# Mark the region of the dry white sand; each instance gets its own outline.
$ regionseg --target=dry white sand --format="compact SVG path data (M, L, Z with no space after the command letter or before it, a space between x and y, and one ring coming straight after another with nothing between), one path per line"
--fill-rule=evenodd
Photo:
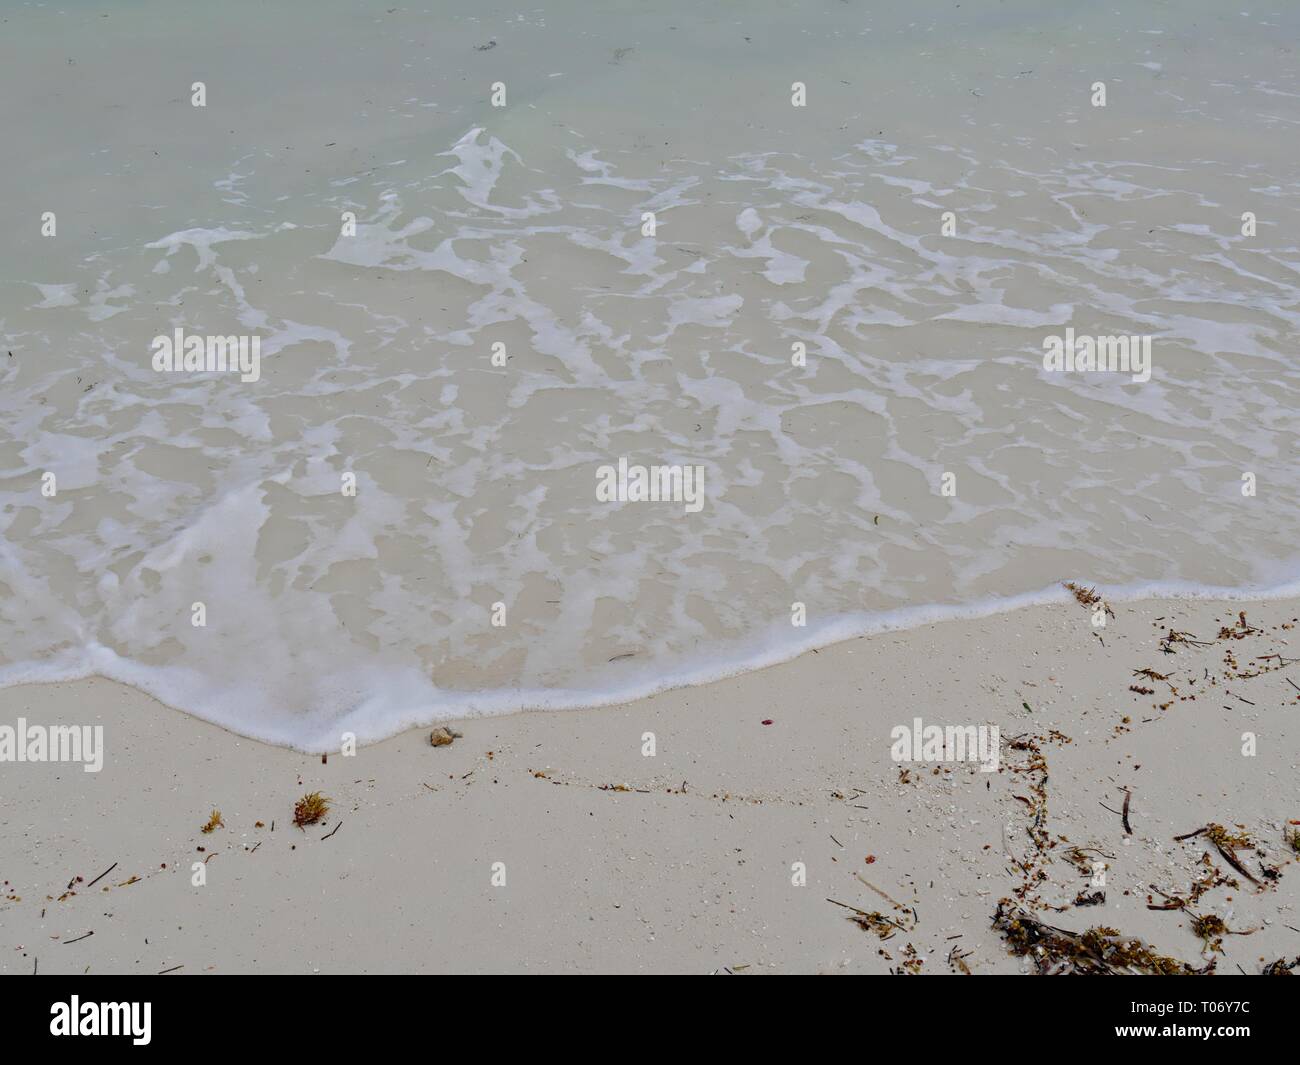
M1099 636L1082 607L1058 605L851 641L763 671L614 708L464 720L454 746L431 748L426 731L410 732L348 756L313 757L248 741L103 680L0 691L0 722L103 724L107 758L98 775L68 764L0 764L0 972L101 972L660 971L690 973L952 971L954 946L974 973L1027 971L990 926L999 899L1020 893L1041 918L1064 929L1109 924L1195 966L1205 963L1190 913L1147 909L1157 890L1183 898L1214 867L1228 879L1197 897L1192 913L1220 915L1235 934L1223 939L1217 971L1257 973L1263 960L1300 955L1300 869L1284 840L1299 813L1300 666L1294 626L1300 602L1119 604ZM996 723L1004 736L1001 772L891 762L889 730L918 716L932 724ZM1256 844L1235 854L1257 885L1234 871L1204 836L1173 840L1210 822L1248 833ZM1064 857L1071 845L1106 856L1104 905L1074 907L1075 896L1099 889ZM1010 749L1017 734L1030 734L1048 763L1041 853L1029 833L1042 798L1027 750ZM291 824L295 800L319 788L335 801L326 823L301 831ZM903 927L883 942L828 898L893 918ZM1211 643L1163 654L1158 643L1169 626ZM1260 633L1215 639L1241 608ZM1131 789L1130 836L1121 825L1123 789ZM1144 667L1171 676L1163 683L1133 676ZM642 756L643 733L655 733L656 756ZM1243 732L1256 734L1256 755L1243 756ZM792 884L794 863L806 864L807 886ZM194 862L205 862L206 885L192 885ZM225 827L199 831L215 807ZM496 862L505 864L505 886L491 884Z

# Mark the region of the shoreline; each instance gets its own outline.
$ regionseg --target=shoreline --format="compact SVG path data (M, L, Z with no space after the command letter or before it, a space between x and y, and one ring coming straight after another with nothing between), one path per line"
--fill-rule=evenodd
M989 622L1030 608L1072 603L1074 582L1063 580L1029 592L959 604L937 603L813 619L799 639L779 644L774 634L788 632L788 624L776 624L743 640L723 641L707 655L676 663L667 681L640 679L661 672L648 662L634 678L598 692L581 689L491 689L483 691L438 690L436 707L401 712L402 725L367 729L366 707L382 693L363 698L360 705L304 743L291 737L279 726L249 730L214 713L184 708L189 700L155 673L100 646L74 654L82 664L62 667L52 662L0 666L0 692L12 687L71 683L99 679L122 685L172 710L253 741L310 755L337 753L343 736L350 733L354 743L369 747L407 732L444 723L526 713L595 710L636 702L678 690L705 687L776 667L854 640L909 632L937 624ZM1231 588L1152 581L1122 586L1089 585L1089 589L1111 604L1138 604L1147 601L1265 604L1300 599L1300 580L1289 580L1274 585ZM369 672L383 671L377 664Z
M411 971L754 972L1020 972L1033 968L991 924L1000 899L1011 898L1054 927L1112 926L1191 967L1217 957L1217 972L1258 972L1264 963L1300 955L1300 868L1285 841L1300 813L1299 661L1254 672L1296 651L1300 600L1149 600L1119 604L1100 633L1074 600L856 638L724 680L594 710L543 710L447 721L463 734L451 746L431 747L428 728L404 732L344 757L311 755L246 739L102 678L0 690L0 721L103 725L104 770L86 774L78 764L0 763L1 972ZM919 719L938 725L997 725L1002 737L1001 767L988 774L971 762L899 764L891 759L890 730ZM1254 880L1237 873L1202 836L1173 840L1211 823L1248 836L1254 846L1232 852ZM293 803L312 790L330 796L334 807L320 826L292 827ZM1189 899L1207 857L1222 878L1184 909L1148 909L1170 897ZM1204 954L1192 917L1218 914L1231 933ZM1067 855L1074 847L1107 855L1102 888ZM859 927L854 912L887 917L893 925ZM1242 755L1245 732L1255 734L1255 754ZM1130 835L1118 813L1128 791ZM1144 668L1170 678L1160 682L1133 675ZM215 809L224 825L201 832ZM1169 631L1197 636L1166 645ZM1100 889L1105 902L1075 905Z

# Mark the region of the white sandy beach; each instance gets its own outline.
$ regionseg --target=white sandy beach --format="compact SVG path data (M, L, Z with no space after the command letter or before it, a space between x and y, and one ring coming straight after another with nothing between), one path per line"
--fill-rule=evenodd
M1148 910L1166 894L1184 898L1210 867L1238 882L1206 891L1192 908L1250 936L1224 936L1216 971L1257 973L1265 962L1300 955L1300 868L1283 839L1300 812L1297 666L1235 679L1296 655L1299 600L1258 603L1156 602L1121 604L1098 638L1086 611L1073 602L853 640L769 669L612 708L461 720L455 744L434 749L421 729L329 761L248 741L102 679L0 691L0 723L86 721L104 725L105 765L97 775L69 765L6 765L0 819L0 970L7 972L459 972L882 973L908 966L923 973L1028 971L990 926L996 906L1032 879L1006 855L1046 874L1023 898L1043 921L1072 930L1107 924L1195 967L1206 961L1187 912ZM889 730L920 716L928 723L989 722L1002 730L1002 771L891 762ZM1045 829L1055 845L1043 860L1029 837L1035 778L1011 739L1038 736L1048 769ZM1210 822L1247 833L1259 845L1236 854L1257 885L1237 875L1202 837L1172 841ZM1063 857L1070 844L1105 856L1105 904L1076 908L1076 895L1099 890ZM302 831L290 824L296 799L316 789L335 802L325 822ZM900 922L888 940L858 928L829 898ZM1211 642L1161 654L1160 639L1171 628ZM1242 609L1259 634L1216 640ZM1131 790L1130 836L1122 828L1123 789ZM1242 733L1257 734L1257 755L1242 756ZM192 887L192 863L205 862L206 886ZM657 756L641 755L644 732L656 733ZM795 862L807 865L807 886L791 885ZM1133 676L1146 667L1171 678L1162 684ZM492 887L493 862L505 863L506 885ZM215 808L225 827L199 831ZM1148 697L1128 691L1135 682L1161 689Z

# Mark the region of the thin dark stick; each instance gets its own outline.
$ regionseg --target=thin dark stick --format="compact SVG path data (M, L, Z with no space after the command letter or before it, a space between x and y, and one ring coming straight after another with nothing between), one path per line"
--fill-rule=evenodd
M110 872L117 867L118 862L114 862L111 866L89 883L86 888L88 888L96 883Z
M1131 793L1125 788L1125 797L1123 805L1122 820L1123 826L1126 834L1133 834L1129 820L1129 814L1131 798Z
M183 964L171 968L160 971L157 975L163 975L172 972L176 971L184 967Z
M341 827L344 821L340 820L340 821L332 831L322 838L322 841L326 840L333 836Z
M88 938L94 934L93 930L84 935L73 940L65 941L64 945L71 945L71 944Z

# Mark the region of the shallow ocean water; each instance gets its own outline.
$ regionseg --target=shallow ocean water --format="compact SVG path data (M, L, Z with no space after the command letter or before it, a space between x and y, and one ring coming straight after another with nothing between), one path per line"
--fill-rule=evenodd
M672 4L549 4L517 13L460 3L427 9L348 5L28 4L4 16L0 100L12 161L0 175L7 239L0 284L0 683L106 674L250 736L312 749L335 748L344 730L368 741L438 717L539 706L594 705L755 667L861 632L1054 597L1068 578L1124 594L1256 594L1297 589L1300 274L1297 11L1140 3L1101 12L1068 4L762 4L713 11ZM1152 376L1044 372L1043 338L1065 331L1152 337ZM261 376L156 373L150 341L174 331L260 338ZM705 505L599 501L597 469L619 461L703 467ZM205 82L207 106L190 106L192 82ZM42 212L56 212L57 235L41 236ZM807 107L791 106L794 81L807 85Z

